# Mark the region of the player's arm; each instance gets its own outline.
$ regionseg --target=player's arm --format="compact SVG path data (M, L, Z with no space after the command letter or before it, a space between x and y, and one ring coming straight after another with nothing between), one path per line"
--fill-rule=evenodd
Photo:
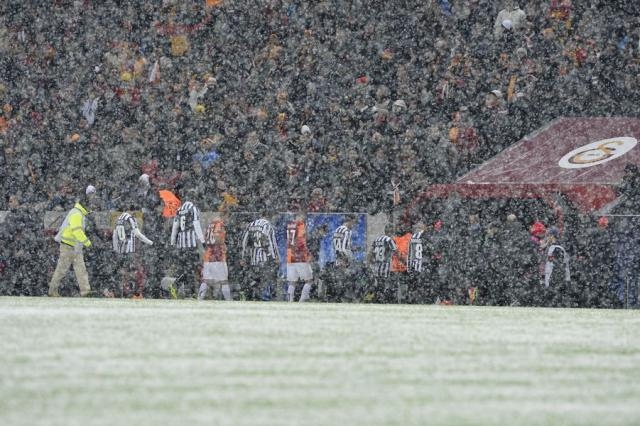
M241 245L241 252L240 257L243 261L244 259L249 236L249 230L247 226L244 231L243 233Z
M196 207L194 205L193 210L193 224L195 232L197 237L203 246L205 243L204 237L203 233L199 219L199 213Z
M268 236L269 246L269 251L273 258L276 263L279 262L280 258L275 235L275 231L273 227L271 225Z
M135 228L133 232L134 232L134 235L138 238L144 243L149 245L153 245L153 241L152 241L149 239L143 234L141 232L138 228Z
M132 217L130 217L129 222L132 229L132 231L135 237L139 238L142 242L146 244L151 245L154 243L144 235L138 228L136 220Z
M353 257L352 246L351 235L351 231L346 231L348 232L345 232L340 243L342 250L343 254L347 256L348 258L352 258Z
M119 242L119 237L117 231L117 224L116 227L112 232L112 243L114 251L117 251Z
M170 241L170 245L172 245L172 246L176 244L177 235L179 227L179 217L180 216L176 215L173 220L171 236Z

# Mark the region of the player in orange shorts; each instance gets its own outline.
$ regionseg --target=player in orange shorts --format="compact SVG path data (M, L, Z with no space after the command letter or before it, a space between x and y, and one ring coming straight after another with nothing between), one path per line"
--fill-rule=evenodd
M296 286L300 280L304 283L299 301L302 302L309 300L313 277L313 274L310 262L311 260L311 255L308 249L306 239L306 227L305 223L306 215L303 213L298 213L287 225L286 233L287 237L287 280L288 284L287 293L287 300L293 303Z
M203 259L202 278L202 282L199 289L198 296L198 300L204 300L209 289L209 285L213 286L213 294L216 299L221 291L225 300L232 301L231 290L228 281L228 268L226 258L227 249L226 246L226 231L225 226L226 216L224 212L217 217L213 219L209 225L205 234L205 247Z

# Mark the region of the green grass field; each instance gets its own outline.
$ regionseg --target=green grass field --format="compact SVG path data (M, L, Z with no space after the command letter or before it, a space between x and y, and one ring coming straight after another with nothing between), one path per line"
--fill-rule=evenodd
M353 305L82 299L0 298L0 425L184 425L190 424L297 425L398 425L515 424L640 425L640 311L611 311L547 309Z

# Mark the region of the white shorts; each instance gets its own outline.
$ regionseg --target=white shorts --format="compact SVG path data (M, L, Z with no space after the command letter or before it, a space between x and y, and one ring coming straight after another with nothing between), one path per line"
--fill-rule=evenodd
M312 269L310 263L306 262L302 262L298 263L287 263L287 281L295 283L300 280L305 281L311 281L313 277Z
M202 275L203 280L224 281L228 281L228 268L226 262L204 262L203 266Z

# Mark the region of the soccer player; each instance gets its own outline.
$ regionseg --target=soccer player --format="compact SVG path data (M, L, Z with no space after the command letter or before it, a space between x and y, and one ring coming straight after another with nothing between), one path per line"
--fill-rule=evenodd
M392 231L390 224L385 227L385 234L378 237L373 241L369 257L369 263L374 279L374 294L368 294L367 296L370 300L383 301L388 301L392 299L391 294L392 290L391 287L392 283L389 278L392 256L397 251L397 247L392 237L387 235Z
M306 243L306 235L305 214L301 213L296 215L294 219L287 224L286 232L287 238L287 280L288 284L287 293L287 300L293 303L296 286L299 280L304 283L299 301L303 302L310 299L310 293L312 284L313 274L310 262L311 260L311 255Z
M179 208L173 221L170 244L177 248L176 258L179 268L184 280L188 282L189 277L193 277L196 281L189 284L194 284L186 287L182 285L182 295L187 296L194 291L199 280L197 272L200 262L199 243L203 246L205 242L199 218L199 211L195 205L190 201L186 201Z
M226 232L225 223L228 219L226 214L223 210L218 217L212 220L207 229L205 236L205 248L203 258L202 281L198 295L198 300L204 300L208 291L209 285L214 286L213 291L214 297L218 298L220 291L226 301L232 300L231 291L228 281L227 250L226 241Z
M397 286L397 299L398 303L403 303L408 292L407 271L407 265L409 246L412 234L413 233L404 231L399 234L394 236L393 240L396 245L396 250L392 256L390 271ZM401 223L400 226L404 226Z
M347 215L343 223L334 232L332 236L332 244L335 255L333 285L327 283L327 291L330 295L328 300L332 301L345 301L354 300L356 291L355 287L354 258L352 243L352 230L357 220L355 215Z
M311 265L314 278L314 282L317 286L317 295L319 300L326 301L326 283L331 281L330 277L331 273L328 268L321 268L320 264L322 243L329 234L329 226L324 222L322 225L315 227L308 237L307 242L307 246L311 255Z
M425 302L428 297L428 290L424 279L431 271L430 257L432 253L430 242L428 239L428 227L424 222L420 221L414 225L414 231L410 239L407 265L408 273L408 278L411 295L410 300L414 302Z
M353 260L352 243L352 229L356 221L355 216L348 215L342 225L335 229L332 239L332 242L335 253L335 265L339 268L348 268L351 264Z
M250 296L252 300L262 300L262 294L269 293L270 296L273 290L270 285L271 281L275 279L275 269L279 264L280 257L278 251L274 228L266 218L264 213L261 218L255 220L247 225L243 233L241 243L241 264L246 265L246 258L249 258L249 269L248 273L252 284Z
M130 295L136 297L141 297L144 289L144 283L141 279L135 292L132 292L131 277L134 273L136 269L136 240L140 239L144 244L153 245L153 242L144 235L140 230L134 217L127 212L123 212L117 219L112 235L113 249L116 254L116 260L121 278L118 292L121 297L129 297Z

